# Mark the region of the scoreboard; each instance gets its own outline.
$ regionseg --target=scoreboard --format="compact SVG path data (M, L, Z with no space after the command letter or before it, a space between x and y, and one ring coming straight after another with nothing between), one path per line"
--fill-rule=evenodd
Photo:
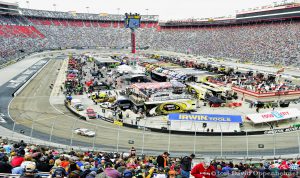
M125 17L125 28L128 28L135 29L140 27L141 16L138 14L127 14L126 12Z

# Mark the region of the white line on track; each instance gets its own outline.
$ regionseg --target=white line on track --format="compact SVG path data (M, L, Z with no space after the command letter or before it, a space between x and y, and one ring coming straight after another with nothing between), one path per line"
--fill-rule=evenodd
M14 122L15 122L12 118L10 114L10 110L9 109L12 102L15 98L14 96L9 103L9 104L7 108L8 118L12 120Z

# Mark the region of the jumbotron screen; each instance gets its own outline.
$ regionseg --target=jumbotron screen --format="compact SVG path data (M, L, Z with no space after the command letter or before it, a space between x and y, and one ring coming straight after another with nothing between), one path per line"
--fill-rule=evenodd
M141 17L140 15L125 15L125 27L128 28L138 28L140 27L140 23Z

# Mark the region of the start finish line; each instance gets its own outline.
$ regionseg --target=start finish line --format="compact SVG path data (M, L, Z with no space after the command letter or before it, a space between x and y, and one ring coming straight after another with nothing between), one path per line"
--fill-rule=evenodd
M242 117L238 115L226 115L208 114L190 114L178 113L168 114L168 119L171 121L191 121L210 122L223 122L238 123L242 123Z

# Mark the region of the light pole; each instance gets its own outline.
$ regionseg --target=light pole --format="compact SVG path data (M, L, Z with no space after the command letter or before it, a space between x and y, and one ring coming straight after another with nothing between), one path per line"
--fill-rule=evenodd
M14 121L12 132L12 139L13 141L15 129L16 121Z
M266 121L267 125L269 125L273 132L273 155L275 158L276 152L276 140L274 127L267 122Z
M34 120L33 118L32 123L30 135L30 143L32 143L32 138L34 126Z
M52 140L52 136L53 132L56 119L53 120L55 121L53 121L50 133L49 142L53 141Z
M194 122L195 131L194 138L194 145L193 152L195 155L196 151L196 139L197 133L197 129L195 121Z
M248 137L248 133L246 130L246 151L247 159L249 156L249 142Z
M26 2L28 10L30 6L29 7L30 2L27 0Z
M54 11L56 11L56 4L54 2L53 7Z
M148 17L148 13L149 9L147 9L149 8L145 9L147 13L146 14Z
M75 119L72 129L72 131L70 143L70 147L72 147L73 140L74 134L74 130L76 125L77 119Z
M298 147L298 153L300 156L300 142L299 131L297 127L296 133L297 131L297 135Z
M220 132L221 130L221 136L220 145L221 149L220 147L221 154L220 152L221 156L222 159L223 154L223 134L221 125L219 122Z
M120 8L117 8L117 12L119 12L117 14L119 15Z
M118 129L117 138L117 146L116 151L118 154L119 148L119 144L120 130L120 125L118 125Z
M171 136L170 138L171 134L171 130L170 125L171 127L171 121L167 121L168 128L169 132L168 143L168 154L170 150L170 146Z
M96 125L95 133L96 133L93 139L93 152L95 149L95 142L97 134L97 129L98 125Z
M273 142L274 146L273 153L275 159L276 151L276 140L275 131L273 128Z
M87 10L88 15L89 13L89 8L91 7L87 6L86 8Z

